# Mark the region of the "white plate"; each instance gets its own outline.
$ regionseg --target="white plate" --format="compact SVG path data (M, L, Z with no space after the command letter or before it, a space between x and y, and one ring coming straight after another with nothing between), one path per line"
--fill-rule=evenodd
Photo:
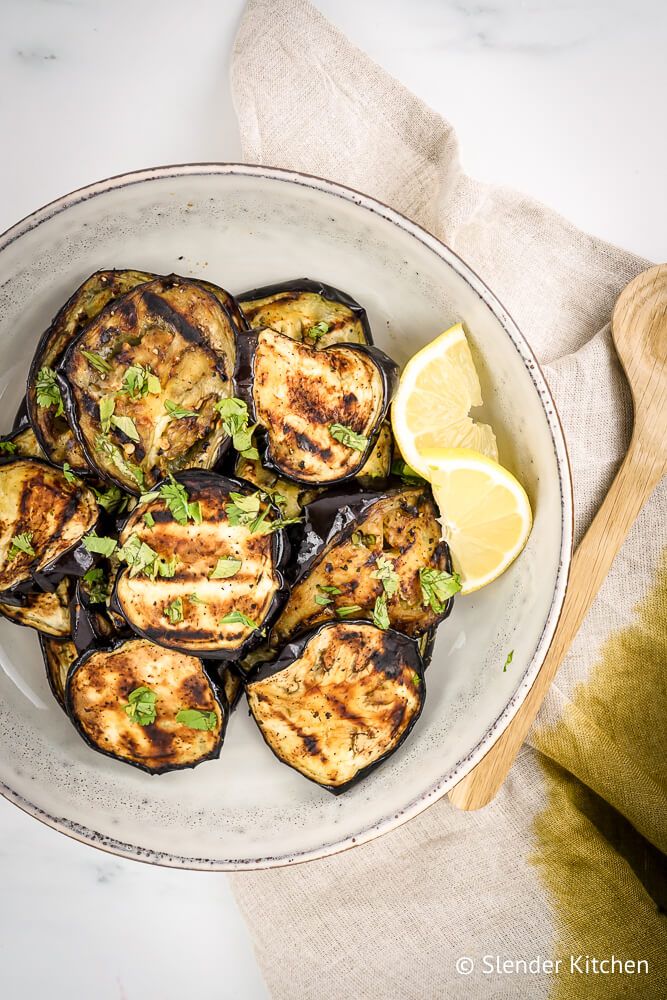
M221 758L191 770L153 777L95 753L81 741L48 690L35 632L0 621L0 786L7 797L28 812L74 838L135 859L186 868L227 869L266 867L321 857L368 840L401 824L439 798L481 758L511 720L540 668L562 605L572 543L572 493L565 445L553 402L532 354L509 315L482 282L451 250L397 213L367 197L324 180L264 167L210 164L153 169L105 181L62 198L13 227L0 241L0 414L6 431L22 396L29 361L42 330L77 285L96 268L123 267L206 277L233 291L306 275L345 289L367 307L376 343L401 363L456 320L464 321L479 365L486 404L483 415L497 429L501 459L524 483L533 504L535 523L527 548L507 574L484 590L455 602L454 612L440 630L427 679L428 696L422 717L402 749L364 782L336 798L276 761L241 704L231 719ZM503 673L506 654L514 649L512 666Z

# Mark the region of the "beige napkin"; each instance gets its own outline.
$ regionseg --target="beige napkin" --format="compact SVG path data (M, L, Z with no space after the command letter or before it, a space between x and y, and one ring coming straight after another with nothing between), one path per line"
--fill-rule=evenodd
M665 908L666 785L665 666L667 659L667 587L665 569L665 489L660 488L642 514L591 611L498 801L478 814L461 814L444 799L412 822L372 843L332 858L287 869L233 876L234 893L249 925L267 983L274 997L294 1000L492 997L661 997L667 995ZM631 401L611 345L608 321L616 295L648 263L581 232L547 208L515 192L478 183L461 172L454 129L355 48L305 0L249 0L236 42L231 73L245 161L294 168L331 178L375 196L403 212L446 242L481 275L507 306L543 364L565 426L575 482L577 536L581 535L608 487L626 447L631 427ZM512 961L542 958L561 963L555 970L498 972L495 956ZM590 959L609 959L647 961L649 971L592 972ZM467 955L476 967L468 976L457 972L456 960Z

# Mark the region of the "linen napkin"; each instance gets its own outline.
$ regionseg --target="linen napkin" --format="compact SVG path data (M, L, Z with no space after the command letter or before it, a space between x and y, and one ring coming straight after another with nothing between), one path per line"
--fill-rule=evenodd
M667 996L664 851L666 847L667 728L665 724L667 641L666 491L663 483L642 513L598 597L497 800L480 813L459 813L444 799L398 830L343 855L286 869L234 875L233 888L252 935L263 974L273 997L299 1000L473 997L648 998ZM292 168L331 178L381 199L431 231L467 261L507 305L544 367L565 428L575 485L577 539L581 536L610 483L627 446L633 417L629 392L610 341L609 318L617 293L649 263L581 232L551 210L516 192L481 184L462 173L453 128L351 44L306 0L249 0L232 54L232 85L245 161ZM538 959L535 972L520 965ZM628 972L630 960L647 964Z

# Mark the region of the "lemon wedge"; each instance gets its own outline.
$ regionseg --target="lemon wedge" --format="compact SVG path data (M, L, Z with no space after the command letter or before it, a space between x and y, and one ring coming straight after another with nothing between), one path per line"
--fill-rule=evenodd
M463 594L477 590L491 582L504 572L524 548L532 527L532 511L525 490L512 474L490 458L470 449L440 449L427 449L422 455L435 499L440 511L443 537L449 545L454 569L460 576Z
M470 448L497 461L498 454L495 436L491 427L474 421L469 415L470 408L482 405L481 388L468 343L461 323L453 326L430 343L410 359L401 376L399 387L392 406L392 426L395 438L404 459L414 469L422 475L428 477L422 454L426 449L441 448Z

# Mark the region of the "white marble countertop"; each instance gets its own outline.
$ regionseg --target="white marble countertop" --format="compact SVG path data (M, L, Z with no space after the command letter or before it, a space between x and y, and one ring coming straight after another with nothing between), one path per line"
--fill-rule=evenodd
M465 169L484 180L516 186L553 206L584 228L653 259L667 259L664 201L667 135L663 125L667 67L664 55L667 7L661 0L405 0L316 0L317 6L377 60L457 126ZM239 158L239 145L228 82L229 54L244 0L114 0L0 0L0 134L3 138L0 162L0 231L50 199L101 177L155 164ZM29 1000L47 994L50 1000L169 1000L190 995L251 1000L267 997L247 935L224 876L157 869L109 856L61 837L0 799L0 995L7 1000Z

